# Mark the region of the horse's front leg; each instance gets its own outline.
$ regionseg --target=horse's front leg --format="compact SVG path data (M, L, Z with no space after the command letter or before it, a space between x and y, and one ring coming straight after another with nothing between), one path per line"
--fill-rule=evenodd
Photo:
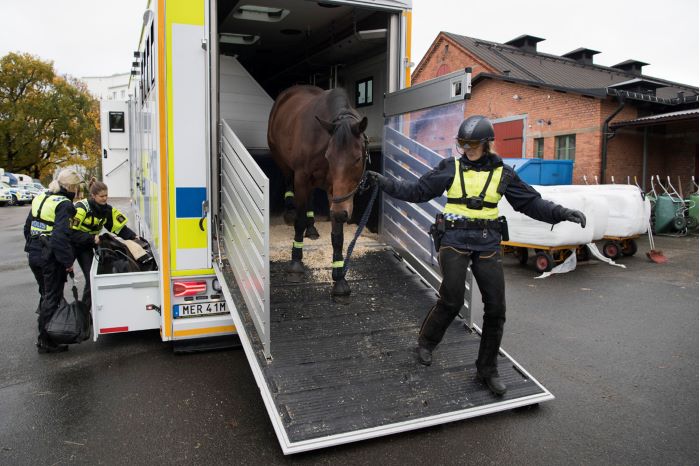
M334 283L332 291L332 295L336 300L346 298L350 295L351 291L350 287L345 278L343 254L344 235L343 234L343 226L347 218L347 212L338 214L332 213L331 217L332 221L331 240L333 249L332 276Z
M310 239L315 240L319 238L319 234L314 224L315 222L313 206L313 195L310 195L307 203L306 214L306 226L305 237Z
M304 233L306 229L307 223L306 213L303 207L307 203L305 198L297 204L296 215L294 222L294 238L292 248L291 260L287 269L288 275L290 281L301 281L304 273L303 258L303 247Z

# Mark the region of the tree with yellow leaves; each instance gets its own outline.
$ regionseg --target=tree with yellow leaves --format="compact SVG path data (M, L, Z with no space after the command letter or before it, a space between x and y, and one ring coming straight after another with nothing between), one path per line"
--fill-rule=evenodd
M99 103L88 93L84 84L71 77L57 75L51 62L47 62L28 54L10 53L0 59L0 164L7 172L26 173L36 178L48 179L58 166L81 165L87 170L94 169L99 162Z

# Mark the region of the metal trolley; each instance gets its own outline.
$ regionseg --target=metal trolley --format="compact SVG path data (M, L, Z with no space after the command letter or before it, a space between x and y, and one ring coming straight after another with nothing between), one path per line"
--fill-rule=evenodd
M529 249L535 250L535 269L539 272L545 272L550 271L554 266L564 262L571 254L574 249L577 256L577 260L584 261L589 259L589 253L586 245L576 245L546 246L506 241L501 241L501 247L502 255L511 254L516 256L522 265L527 265L529 258Z

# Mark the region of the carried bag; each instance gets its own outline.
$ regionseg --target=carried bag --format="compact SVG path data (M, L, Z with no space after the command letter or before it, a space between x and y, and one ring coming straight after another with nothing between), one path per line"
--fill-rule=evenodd
M91 332L92 318L89 310L82 301L78 300L78 292L75 282L73 273L71 271L70 276L73 283L72 290L74 301L69 304L65 299L61 299L59 306L50 318L45 327L47 333L52 341L56 344L70 344L81 343L89 338Z

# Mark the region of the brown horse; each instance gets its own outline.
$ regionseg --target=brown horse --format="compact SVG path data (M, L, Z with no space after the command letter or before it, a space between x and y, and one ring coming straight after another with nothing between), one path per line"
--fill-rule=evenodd
M313 239L319 238L313 223L313 212L311 206L311 196L313 189L318 187L326 191L329 199L332 225L331 240L333 250L332 277L334 281L333 292L335 298L350 295L350 288L344 277L343 246L343 224L350 218L353 208L353 197L362 179L368 155L364 133L367 126L367 117L361 118L351 106L348 97L342 89L325 90L312 86L294 86L282 92L277 98L271 111L268 128L268 143L275 161L282 171L286 179L293 182L293 202L296 212L294 223L295 232L290 265L288 269L291 277L299 277L304 271L303 262L303 239L305 235Z

